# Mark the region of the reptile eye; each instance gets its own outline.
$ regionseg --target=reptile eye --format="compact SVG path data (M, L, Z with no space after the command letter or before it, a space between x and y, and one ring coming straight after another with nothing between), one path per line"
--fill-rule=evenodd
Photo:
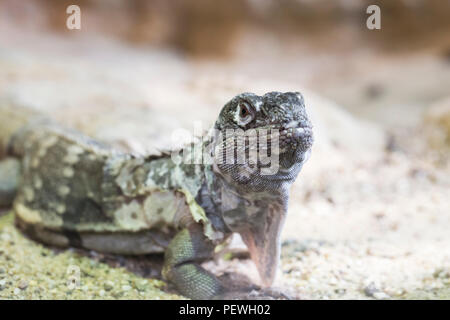
M239 114L242 119L248 118L247 117L252 115L252 113L250 107L246 102L243 102L239 104Z
M245 117L250 114L246 106L241 106L241 117Z
M244 101L243 101L239 103L239 104L235 114L237 119L234 120L239 124L239 125L244 126L251 122L253 120L255 112L250 104Z

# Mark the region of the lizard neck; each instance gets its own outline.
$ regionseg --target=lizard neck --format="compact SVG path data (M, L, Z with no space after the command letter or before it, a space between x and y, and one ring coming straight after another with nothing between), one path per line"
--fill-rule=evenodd
M283 206L287 206L287 203L289 195L289 188L291 183L287 182L277 185L277 188L273 188L267 187L256 190L244 187L245 185L235 183L226 178L219 173L215 173L219 191L220 189L222 212L223 212L240 207L258 206L264 205L264 203L275 201Z
M229 226L226 221L229 215L245 218L265 208L266 206L274 204L283 211L286 211L289 195L289 186L286 184L276 190L253 191L244 189L245 187L230 182L218 172L215 170L213 165L204 167L205 177L205 181L197 196L196 200L202 207L211 221L216 230L219 230L225 234L235 232Z

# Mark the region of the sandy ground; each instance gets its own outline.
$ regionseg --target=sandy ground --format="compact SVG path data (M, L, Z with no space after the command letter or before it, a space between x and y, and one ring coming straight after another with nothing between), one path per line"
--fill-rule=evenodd
M305 50L291 54L291 59L273 60L274 53L261 55L260 59L250 59L245 49L234 61L202 63L185 60L170 52L125 47L110 41L27 36L22 34L16 37L2 35L0 49L0 97L12 102L37 108L65 123L103 140L138 153L150 152L172 145L171 133L180 127L192 131L195 121L200 121L205 130L211 125L223 104L234 95L243 91L263 92L278 90L303 91L315 127L316 141L311 158L293 187L288 220L284 229L282 261L275 287L295 298L312 299L400 299L430 298L450 299L450 180L447 151L427 148L421 118L428 105L450 94L450 67L438 58L419 55L402 59L361 52L349 56L348 52L318 57ZM118 268L108 259L72 251L54 253L22 237L6 219L0 232L0 298L116 298L100 285L112 280L117 284L120 298L177 298L160 291L162 284L149 282L148 289L139 290L135 284L147 277L154 278L158 275L126 261L122 264L133 272ZM250 260L229 261L220 260L206 264L216 272L237 271L258 282L256 272ZM61 291L66 280L65 272L69 259L76 259L83 269L81 280L86 289L67 295L67 290ZM29 265L24 269L24 255L35 255L38 262L57 268L58 272L40 279L40 271ZM50 290L47 283L57 274L57 285ZM91 270L109 270L93 280L97 275ZM32 294L34 287L40 287L40 293Z

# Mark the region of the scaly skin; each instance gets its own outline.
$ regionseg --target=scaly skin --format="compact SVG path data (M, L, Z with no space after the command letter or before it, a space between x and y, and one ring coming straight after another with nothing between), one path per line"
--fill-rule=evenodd
M183 294L194 299L220 298L227 294L227 286L199 265L204 261L212 258L216 247L223 244L233 232L239 233L248 247L264 284L269 287L273 282L280 252L280 234L287 210L289 189L308 157L312 143L311 126L306 114L302 96L298 93L284 93L272 92L261 97L248 93L237 96L224 106L214 127L204 139L193 146L175 154L166 153L140 158L116 151L79 133L60 127L33 111L8 105L0 106L0 157L8 157L0 163L0 205L10 204L13 198L17 225L32 238L47 244L64 247L72 246L113 253L130 254L165 253L163 276ZM237 149L262 155L262 144L235 146L236 136L220 137L231 129L239 129L247 133L253 130L259 134L268 129L279 129L280 150L276 153L279 170L263 174L268 165L259 159L253 163L247 158L240 162L239 155L227 152ZM180 161L184 159L198 160L197 148L204 148L212 162ZM270 145L275 145L276 136L269 136ZM222 161L224 156L233 158L232 163ZM239 292L235 297L245 297L246 292Z

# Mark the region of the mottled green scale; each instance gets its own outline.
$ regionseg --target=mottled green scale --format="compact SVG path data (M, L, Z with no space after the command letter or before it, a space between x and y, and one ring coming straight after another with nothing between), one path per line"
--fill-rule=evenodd
M145 228L150 229L154 228L159 229L163 227L174 228L181 228L191 221L200 222L204 225L204 232L210 239L218 239L223 238L223 234L214 230L203 208L196 202L195 197L205 182L208 170L205 166L179 163L177 159L173 160L170 155L165 155L158 158L132 158L126 157L122 160L112 159L109 165L111 174L117 177L113 181L109 181L105 189L111 192L105 200L109 209L116 212L116 223L124 229L133 231ZM120 190L120 195L114 193L118 186Z
M78 225L97 223L106 225L113 223L113 219L102 211L101 184L103 173L103 167L109 151L96 146L88 140L84 143L79 136L72 138L70 132L61 132L55 129L43 127L37 127L27 132L27 151L23 157L22 179L19 190L19 195L15 202L15 207L20 218L25 221L38 224L51 229L63 229L76 230Z
M80 233L80 237L88 233L127 232L137 234L144 231L157 231L157 233L173 234L174 230L191 221L203 222L208 234L213 236L214 231L202 208L196 203L194 198L203 183L203 166L196 166L190 171L174 163L169 155L153 159L138 158L115 152L82 135L54 126L46 125L33 127L24 131L15 142L14 149L23 151L22 179L14 207L20 220L29 225L55 231Z

